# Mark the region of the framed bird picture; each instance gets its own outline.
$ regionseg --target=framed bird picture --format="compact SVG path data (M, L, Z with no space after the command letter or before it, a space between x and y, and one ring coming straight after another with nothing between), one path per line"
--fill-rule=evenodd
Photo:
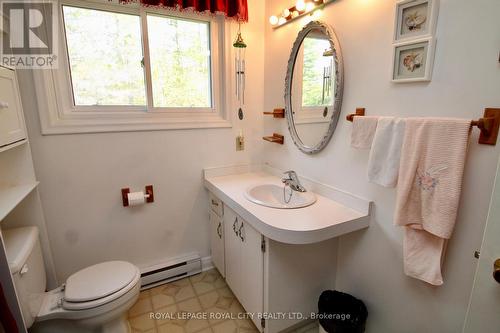
M418 38L426 36L430 36L434 33L437 20L438 8L438 0L403 0L396 3L394 43L413 38Z

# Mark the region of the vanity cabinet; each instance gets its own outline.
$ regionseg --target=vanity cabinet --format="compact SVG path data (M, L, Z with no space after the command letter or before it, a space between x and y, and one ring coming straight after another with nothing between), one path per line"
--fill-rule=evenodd
M269 189L276 185L281 186L282 171L275 169L268 165L251 166L231 166L204 170L204 184L215 203L222 213L224 234L224 264L226 282L247 312L251 315L257 329L264 333L279 333L295 330L315 318L318 310L318 299L323 291L335 289L338 246L338 240L340 236L368 227L370 220L370 202L347 193L310 180L303 183L306 187L316 191L316 202L312 205L298 209L276 209L257 204L248 199L244 192L264 184ZM213 253L219 253L215 249L217 245L213 244ZM214 262L221 261L216 258Z
M17 83L15 71L0 66L0 149L6 148L8 146L21 141L26 140L26 134L18 85Z
M317 311L317 300L323 290L334 289L337 240L333 239L310 244L287 244L275 241L266 237L225 203L210 192L210 219L212 260L215 266L225 278L226 282L247 313L252 314L251 318L259 331L265 333L275 333L285 331L300 324L312 313ZM271 314L280 314L285 317L275 318Z

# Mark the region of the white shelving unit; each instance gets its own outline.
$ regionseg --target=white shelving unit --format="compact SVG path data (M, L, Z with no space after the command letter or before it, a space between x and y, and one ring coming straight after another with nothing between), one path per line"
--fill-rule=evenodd
M29 141L27 135L19 88L18 89L17 76L14 70L0 66L0 105L1 109L0 118L0 281L9 309L16 321L19 332L26 332L25 326L15 288L10 271L1 230L25 226L37 226L40 231L40 238L47 274L48 287L53 289L57 284L41 202L37 188L39 183L36 179Z

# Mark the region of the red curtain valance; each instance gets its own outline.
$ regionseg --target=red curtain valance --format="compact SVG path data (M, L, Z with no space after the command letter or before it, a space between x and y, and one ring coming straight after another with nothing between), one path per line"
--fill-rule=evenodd
M248 11L247 0L118 0L123 3L132 2L138 2L145 6L160 7L164 7L181 10L186 9L192 9L197 12L207 12L214 13L218 12L222 13L227 17L236 19L240 21L248 22Z

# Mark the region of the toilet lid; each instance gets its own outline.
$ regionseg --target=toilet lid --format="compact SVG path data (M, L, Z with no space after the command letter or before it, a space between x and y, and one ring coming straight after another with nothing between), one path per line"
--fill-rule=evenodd
M64 299L68 302L86 302L99 299L110 295L122 289L126 286L130 284L137 274L137 267L130 263L122 261L110 261L91 266L76 272L67 279L66 283Z

